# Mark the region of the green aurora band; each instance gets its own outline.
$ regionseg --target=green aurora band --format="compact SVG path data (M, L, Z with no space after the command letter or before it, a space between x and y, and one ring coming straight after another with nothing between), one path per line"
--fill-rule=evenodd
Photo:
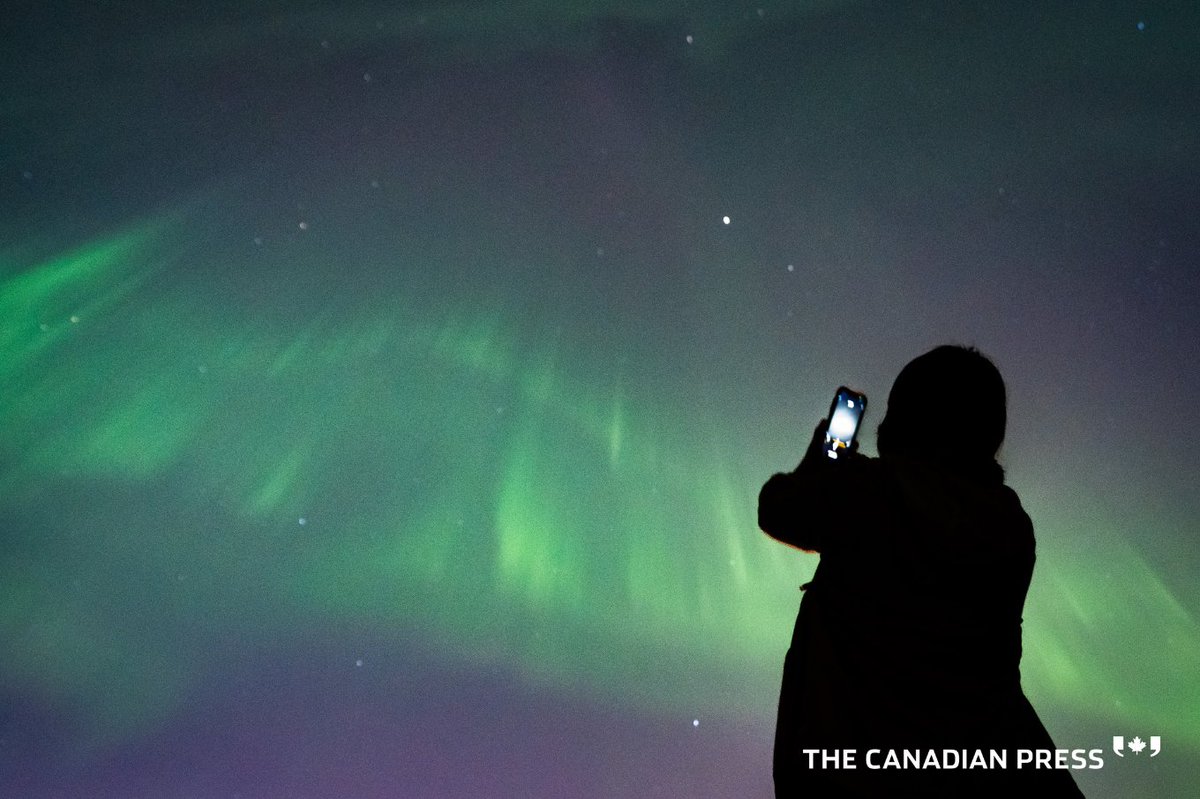
M43 700L85 721L84 740L108 741L161 724L238 640L287 639L313 627L359 624L422 640L450 664L501 664L532 684L592 693L608 700L683 711L698 704L732 715L772 702L801 583L817 562L769 542L753 524L757 486L776 465L767 444L737 438L716 419L670 407L635 382L586 365L562 345L527 344L513 314L459 296L438 307L400 304L389 313L335 309L298 322L281 313L251 314L196 298L167 278L180 223L165 217L39 263L10 252L3 262L0 424L1 484L8 517L21 519L0 569L0 652L4 689ZM1026 620L1025 685L1040 708L1059 707L1090 721L1158 732L1200 750L1194 710L1199 704L1200 626L1107 518L1055 516L1024 491L1043 544ZM1083 534L1125 554L1121 564L1056 556L1054 541Z

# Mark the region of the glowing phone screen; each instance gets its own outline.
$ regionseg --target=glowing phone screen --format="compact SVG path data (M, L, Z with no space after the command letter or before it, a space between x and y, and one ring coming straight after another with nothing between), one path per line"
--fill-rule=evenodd
M829 458L836 459L852 444L866 406L866 396L842 387L838 390L834 400L829 419L829 423L825 438L825 451Z

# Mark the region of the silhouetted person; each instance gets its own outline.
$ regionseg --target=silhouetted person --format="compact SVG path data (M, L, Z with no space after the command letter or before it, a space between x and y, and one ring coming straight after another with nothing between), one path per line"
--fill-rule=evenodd
M1033 526L995 459L1006 428L1006 389L993 363L974 349L943 345L911 361L896 378L878 434L878 459L856 454L833 461L822 454L825 420L818 427L807 453L794 473L774 475L761 489L758 512L760 528L779 541L822 556L803 597L784 669L774 751L774 774L777 797L1038 797L1081 796L1068 770L1016 767L1017 750L1056 748L1021 689L1020 676L1022 610L1035 562ZM1007 753L1007 769L868 769L865 759L869 749L878 749L873 762L882 765L889 750L934 750L942 764L944 749ZM819 755L811 759L803 750L856 750L855 768L834 768Z

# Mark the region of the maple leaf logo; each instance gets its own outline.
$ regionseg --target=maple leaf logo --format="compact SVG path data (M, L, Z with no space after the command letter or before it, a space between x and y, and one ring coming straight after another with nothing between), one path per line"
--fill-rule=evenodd
M1146 744L1140 737L1136 737L1129 742L1129 749L1136 754L1139 754L1145 748Z

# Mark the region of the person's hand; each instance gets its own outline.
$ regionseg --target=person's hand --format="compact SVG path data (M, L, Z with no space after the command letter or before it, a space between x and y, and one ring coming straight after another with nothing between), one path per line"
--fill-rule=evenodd
M812 438L797 471L802 467L825 462L829 460L825 453L825 439L828 427L828 420L823 418L815 427ZM840 457L839 460L857 456L858 448L858 441L857 437Z
M826 457L823 452L825 438L828 426L828 419L822 418L815 428L812 437L799 466L797 467L797 471L804 466L819 463Z

